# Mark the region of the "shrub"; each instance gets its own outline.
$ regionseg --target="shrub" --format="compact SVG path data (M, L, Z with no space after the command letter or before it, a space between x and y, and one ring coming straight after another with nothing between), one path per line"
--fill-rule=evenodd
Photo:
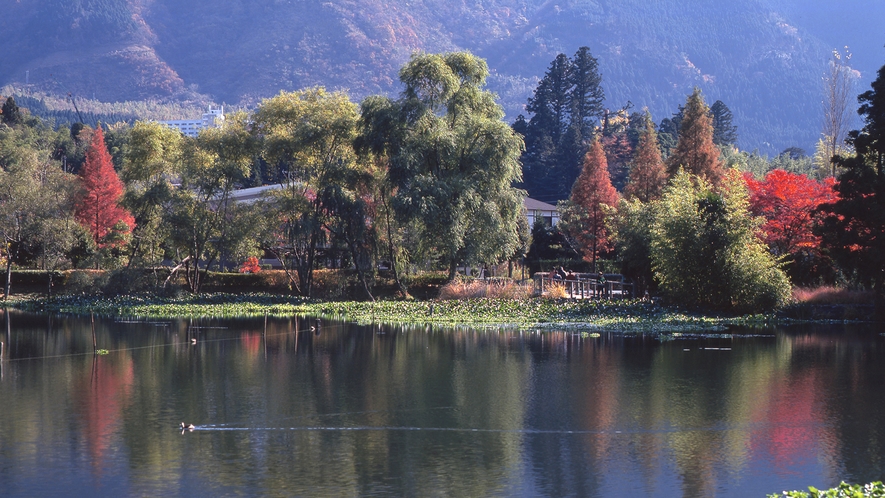
M545 287L546 296L550 298L558 299L567 298L568 294L565 284L557 282L553 282Z
M792 491L785 491L781 494L775 493L768 495L768 498L788 497L789 498L885 498L885 485L881 482L877 481L864 485L856 484L850 485L844 482L840 483L837 487L827 490L819 490L813 487L809 487L809 492L800 491L796 490Z
M792 290L792 300L797 303L808 304L873 304L874 300L874 294L869 291L864 291L852 290L830 286L820 286L822 287L808 288L797 287Z
M69 294L98 294L104 282L105 274L104 270L71 270L66 272L63 284L63 292Z
M459 300L475 298L489 298L522 299L530 296L532 289L531 285L523 285L507 280L508 281L496 280L488 281L476 279L477 280L458 280L448 283L440 289L439 295L439 299L444 300Z
M671 302L687 305L742 312L754 312L768 310L784 306L789 298L790 287L788 279L756 233L761 220L750 216L748 209L748 194L745 186L737 175L732 175L716 190L703 180L680 172L671 180L657 206L655 218L651 228L651 248L652 268L661 290Z

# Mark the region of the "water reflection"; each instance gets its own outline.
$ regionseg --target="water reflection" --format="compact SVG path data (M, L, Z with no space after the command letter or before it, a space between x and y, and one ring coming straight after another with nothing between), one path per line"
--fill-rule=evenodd
M7 496L69 494L73 488L89 495L147 494L410 495L760 496L779 490L883 478L884 366L878 359L885 343L875 328L840 326L784 329L723 338L660 342L652 337L612 335L586 339L575 333L428 327L357 326L324 319L319 330L313 318L161 321L95 319L96 344L110 354L94 356L90 319L9 313L3 315L6 328L0 371L0 485ZM196 431L180 433L179 423L195 423Z

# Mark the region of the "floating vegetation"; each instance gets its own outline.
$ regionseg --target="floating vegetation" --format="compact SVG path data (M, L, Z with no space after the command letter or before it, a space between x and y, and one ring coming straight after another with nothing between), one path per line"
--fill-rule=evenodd
M724 333L730 325L765 327L776 323L795 322L770 315L751 315L736 317L693 314L641 300L596 301L536 298L514 299L475 299L431 301L323 302L299 297L265 294L201 294L175 298L141 295L105 297L67 296L19 301L13 306L28 311L86 315L91 313L153 323L146 320L206 317L313 316L352 321L360 324L385 323L455 324L482 327L513 326L538 330L568 330L591 337L600 332L648 333L660 335L661 340L700 338L732 338Z

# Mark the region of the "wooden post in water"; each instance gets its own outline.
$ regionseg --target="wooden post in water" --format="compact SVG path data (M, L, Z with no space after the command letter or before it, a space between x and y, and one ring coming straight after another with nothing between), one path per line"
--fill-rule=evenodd
M97 343L96 338L95 327L94 312L92 312L91 315L91 326L92 332L93 346L93 350L95 354L97 351Z

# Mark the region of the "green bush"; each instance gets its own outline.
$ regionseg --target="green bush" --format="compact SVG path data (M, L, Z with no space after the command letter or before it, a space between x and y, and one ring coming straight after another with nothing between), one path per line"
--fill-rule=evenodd
M671 180L657 204L656 213L651 229L651 253L652 269L663 293L673 303L691 306L741 312L755 312L774 309L785 305L790 296L790 282L757 234L760 221L749 214L747 190L741 178L734 174L716 189L701 179L680 172Z
M865 485L857 484L849 485L843 481L838 487L827 490L819 490L813 487L809 487L809 492L795 490L793 491L785 491L781 494L775 493L768 495L768 498L788 497L789 498L885 498L885 486L881 481L877 481Z

